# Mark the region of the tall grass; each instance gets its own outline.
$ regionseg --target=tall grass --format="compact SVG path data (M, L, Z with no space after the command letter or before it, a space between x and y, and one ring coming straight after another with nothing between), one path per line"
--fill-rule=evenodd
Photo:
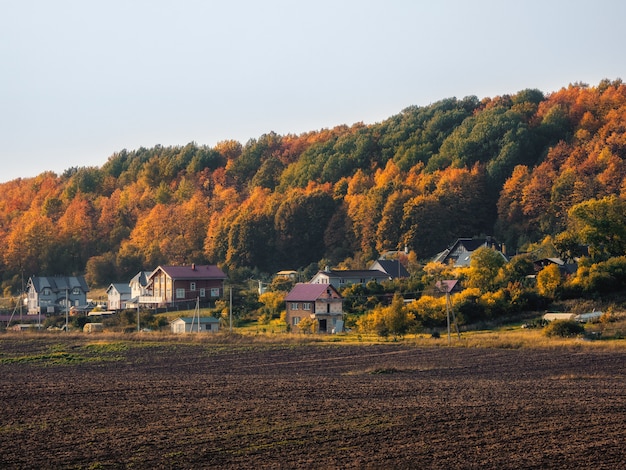
M573 338L546 337L540 329L523 329L516 327L493 330L462 332L460 340L456 334L452 334L449 343L446 333L437 338L424 334L411 335L395 338L382 338L372 334L368 335L352 333L333 335L265 332L248 330L244 332L234 331L221 331L217 333L194 333L176 334L168 332L136 332L130 333L108 332L91 333L75 332L66 333L60 332L6 332L0 334L0 345L5 340L50 340L66 343L91 344L95 348L121 347L121 343L151 344L160 343L224 345L301 344L343 344L347 345L368 344L401 344L409 346L425 348L456 347L469 348L500 348L513 349L536 348L569 348L578 350L587 348L617 350L626 349L626 339L595 340L591 341L581 337Z

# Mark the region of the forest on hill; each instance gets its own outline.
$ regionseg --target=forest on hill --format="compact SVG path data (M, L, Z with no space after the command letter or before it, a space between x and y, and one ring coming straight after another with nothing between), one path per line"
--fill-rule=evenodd
M475 97L445 99L427 106L411 106L379 123L346 125L295 135L265 134L248 142L224 141L213 147L195 145L122 150L109 157L102 167L68 168L63 174L43 173L34 178L18 179L0 185L0 268L3 292L18 292L23 276L86 273L90 284L104 286L113 281L128 280L139 271L166 264L217 263L231 274L242 272L259 274L322 265L361 268L384 251L407 247L417 260L427 260L460 237L492 235L505 245L509 254L526 251L547 239L563 259L580 255L579 246L586 246L594 263L626 254L626 86L619 80L603 80L596 86L577 83L547 95L536 89L480 100Z

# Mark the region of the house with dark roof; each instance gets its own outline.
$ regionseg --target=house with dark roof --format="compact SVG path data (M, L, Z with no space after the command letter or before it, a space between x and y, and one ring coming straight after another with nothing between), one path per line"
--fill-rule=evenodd
M563 260L559 258L543 258L533 262L533 266L536 274L541 271L541 270L550 265L554 265L558 266L559 270L563 276L569 276L575 274L578 268L578 263L567 263Z
M411 276L404 266L399 260L378 259L369 266L369 270L377 270L381 271L386 274L389 278L393 279L400 278L407 278Z
M215 300L223 296L224 290L224 283L227 277L223 271L214 265L198 265L193 264L185 266L159 266L148 277L148 288L150 295L140 296L140 304L172 305L178 302Z
M342 311L343 299L334 286L330 284L325 284L297 283L285 298L286 306L286 321L292 331L299 331L299 325L300 321L305 318L312 318L316 323L316 331L322 333L335 333L343 331L343 309Z
M445 250L437 254L432 260L434 262L439 262L443 264L451 264L456 267L465 267L470 265L472 254L480 248L485 247L492 249L499 253L508 262L503 245L497 242L491 237L484 237L482 238L459 238Z
M311 284L317 284L332 285L338 290L353 284L359 284L366 285L369 281L381 282L390 280L391 276L383 271L377 270L333 270L326 268L326 269L317 273L310 281Z
M128 305L127 305L131 298L131 288L129 284L123 283L113 283L109 285L106 291L107 295L107 310L120 310L128 308Z
M50 315L63 313L73 307L81 307L87 304L87 293L89 289L83 276L34 276L29 279L27 286L27 296L28 314L48 314Z

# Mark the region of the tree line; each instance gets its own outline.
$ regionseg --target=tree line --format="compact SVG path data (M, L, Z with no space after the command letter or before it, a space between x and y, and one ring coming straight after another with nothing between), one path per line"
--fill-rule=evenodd
M427 106L411 106L380 123L344 125L297 135L269 133L244 143L224 140L213 147L194 144L122 150L112 155L103 166L68 168L63 174L43 173L33 178L17 179L0 185L0 268L4 293L19 291L21 276L85 273L91 285L104 286L111 282L127 280L139 271L164 264L217 263L233 277L261 276L281 270L325 265L361 268L381 252L407 247L420 260L426 260L460 237L491 234L504 243L509 254L527 251L549 238L560 255L570 259L586 253L593 264L625 255L626 87L620 80L602 80L598 85L572 84L548 95L534 89L480 100L475 97L445 99Z

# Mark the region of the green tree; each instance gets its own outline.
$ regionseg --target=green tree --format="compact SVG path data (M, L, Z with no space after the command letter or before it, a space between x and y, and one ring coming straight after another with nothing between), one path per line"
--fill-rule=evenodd
M568 212L569 232L575 235L580 244L589 246L589 253L593 260L598 261L605 260L614 256L621 256L626 254L626 200L612 194L599 200L593 199L582 202L572 207Z

